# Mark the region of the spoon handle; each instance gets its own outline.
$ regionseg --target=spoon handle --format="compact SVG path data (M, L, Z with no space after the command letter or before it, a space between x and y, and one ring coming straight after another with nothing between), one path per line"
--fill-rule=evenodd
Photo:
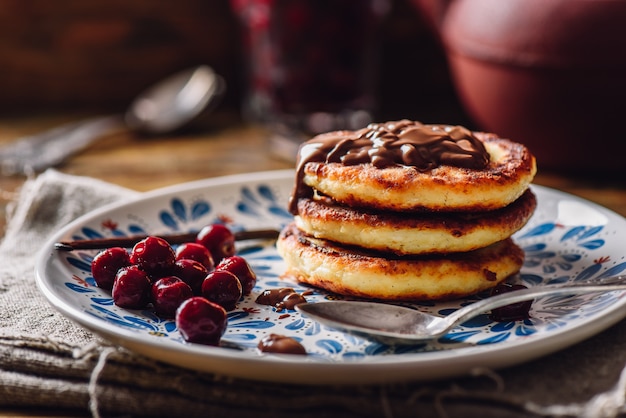
M123 121L121 116L103 116L66 124L38 134L22 138L0 149L0 170L3 175L26 174L42 171L63 162L66 158L83 149L108 132L123 127Z
M512 291L483 299L459 309L446 317L435 325L437 329L432 331L444 334L456 325L472 318L477 314L508 305L533 299L544 296L569 295L611 291L626 290L626 275L619 275L600 280L589 281L578 283L566 283L550 285L544 285L526 289Z

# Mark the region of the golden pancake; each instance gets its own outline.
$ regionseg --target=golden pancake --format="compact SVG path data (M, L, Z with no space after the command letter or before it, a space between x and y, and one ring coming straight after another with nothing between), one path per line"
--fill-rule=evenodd
M285 276L331 292L348 296L395 301L443 300L464 297L493 287L520 270L524 257L523 252L510 238L476 251L435 256L400 257L387 254L366 251L353 247L346 247L329 241L313 238L302 233L295 225L291 224L283 229L277 243L278 252L283 258L287 266Z
M520 144L489 134L475 132L474 136L483 143L489 155L489 161L485 168L479 169L442 164L428 170L420 170L413 166L398 164L380 168L370 163L347 165L340 162L306 161L302 167L302 182L317 192L347 206L364 207L374 210L405 211L427 210L434 211L482 211L498 209L512 203L524 193L535 176L536 170L536 161L527 148Z
M308 235L319 238L384 252L392 252L399 255L472 251L506 239L523 227L531 217L536 207L536 198L529 188L518 200L503 208L485 212L455 212L451 213L437 212L430 213L418 212L370 212L339 205L328 198L310 199L299 199L298 204L298 215L294 218L297 227Z

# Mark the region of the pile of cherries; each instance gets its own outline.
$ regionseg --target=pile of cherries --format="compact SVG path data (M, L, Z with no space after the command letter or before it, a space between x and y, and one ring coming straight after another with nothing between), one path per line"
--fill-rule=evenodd
M184 243L174 248L165 239L155 236L149 236L135 244L130 252L120 247L114 247L103 250L94 257L91 266L92 275L98 287L111 291L114 303L122 308L141 309L152 307L157 315L164 318L175 318L178 329L185 341L217 346L227 327L227 312L234 308L243 295L249 295L256 283L256 275L244 258L235 254L235 235L223 224L213 224L204 227L197 235L195 242Z

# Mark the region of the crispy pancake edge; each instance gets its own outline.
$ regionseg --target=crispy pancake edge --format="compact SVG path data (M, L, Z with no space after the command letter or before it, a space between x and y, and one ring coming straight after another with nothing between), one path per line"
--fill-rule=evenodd
M396 166L379 169L370 164L347 166L340 163L309 162L304 167L303 181L307 186L348 206L365 207L381 210L404 211L410 210L461 211L481 211L497 209L512 203L524 193L536 175L536 162L534 157L526 147L521 144L486 133L474 133L477 137L483 141L491 157L491 162L483 171L449 166L440 166L426 172L421 172L414 167L406 166Z
M283 229L277 243L278 252L283 258L286 264L285 278L289 278L321 288L334 293L365 298L400 301L443 300L458 298L474 294L493 287L519 271L524 259L524 253L510 238L485 248L470 252L428 257L386 257L382 254L362 251L306 236L292 223Z

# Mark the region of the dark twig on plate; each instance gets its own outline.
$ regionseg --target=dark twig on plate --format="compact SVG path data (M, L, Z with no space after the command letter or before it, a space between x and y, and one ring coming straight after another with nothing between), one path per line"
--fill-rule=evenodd
M56 250L63 251L103 249L114 247L132 248L138 242L147 237L149 235L137 235L133 236L108 238L57 242L54 246ZM238 241L257 239L276 239L278 235L279 231L272 229L260 229L256 230L250 230L234 232L235 238ZM195 241L197 232L173 234L154 234L164 239L172 245Z

